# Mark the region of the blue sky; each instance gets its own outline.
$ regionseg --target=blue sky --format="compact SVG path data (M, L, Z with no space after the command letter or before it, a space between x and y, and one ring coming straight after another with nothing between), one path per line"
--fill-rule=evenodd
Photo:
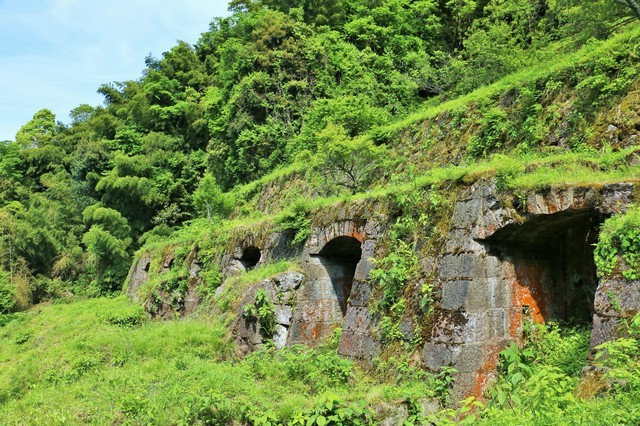
M53 111L58 121L69 122L68 112L80 104L101 105L104 98L95 92L102 83L139 79L144 68L144 59L149 53L158 58L180 39L192 44L197 41L201 33L207 31L212 18L228 15L226 0L0 0L0 140L13 140L17 131L40 109L47 108Z

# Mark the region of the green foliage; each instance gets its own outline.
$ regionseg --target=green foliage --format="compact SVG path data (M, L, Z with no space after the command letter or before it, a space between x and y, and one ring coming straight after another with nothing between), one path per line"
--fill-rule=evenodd
M129 237L130 231L127 221L119 212L113 209L103 207L99 203L88 207L84 210L83 215L84 223L88 226L96 226L110 233L120 240L125 240Z
M307 413L297 413L290 424L326 426L331 425L347 425L362 426L371 424L372 411L366 407L364 401L360 401L356 403L346 404L335 397L329 396L326 401L320 404L320 406Z
M12 284L10 280L10 274L0 269L0 314L6 314L12 312L16 304L15 288Z
M375 269L371 271L370 276L376 286L382 289L382 296L380 299L378 309L388 310L399 310L398 302L407 284L418 275L418 260L415 254L412 246L398 239L389 254L381 259L374 260Z
M374 146L370 140L362 138L352 139L347 136L344 128L330 124L318 135L318 144L319 166L321 173L330 185L346 189L352 194L365 190L375 179L380 177L385 171L384 163L385 153L385 148Z
M132 306L127 309L121 309L108 314L106 318L107 323L123 327L132 327L137 326L143 323L146 319L146 314L141 306Z
M494 174L504 189L580 182L611 181L634 175L635 167L629 159L617 171L613 159L619 146L633 145L625 136L634 132L632 108L626 105L609 121L620 127L619 141L599 137L597 117L633 90L637 74L637 31L625 22L634 9L611 1L506 1L362 0L284 1L240 0L232 3L228 18L215 19L194 46L181 41L158 58L145 58L146 68L140 78L101 85L97 90L106 98L103 106L80 105L70 112L71 124L58 124L50 110L42 109L16 134L16 143L0 143L0 208L10 207L11 231L3 236L2 254L12 251L8 262L41 284L30 287L92 292L119 289L131 253L150 240L164 238L195 217L215 218L218 225L232 213L241 217L278 214L298 245L308 237L309 215L295 209L280 210L298 190L302 199L345 192L367 198L405 190L389 185L389 181L439 184ZM535 155L548 144L563 150L602 146L610 142L614 151L589 154L558 160L522 157L507 167L505 159L438 170L432 165L454 165L490 154L518 148L521 153ZM86 207L97 205L117 212L127 221L108 224L80 219ZM429 218L414 215L403 226L435 232ZM423 286L423 309L432 304L430 283ZM264 196L259 189L268 187L283 197ZM53 293L34 291L35 299L50 297ZM120 264L107 268L108 253ZM253 182L228 193L236 184ZM326 199L314 201L314 206L331 202ZM291 187L285 182L295 174Z
M341 357L333 350L328 349L314 350L300 345L296 345L277 350L269 346L263 348L247 357L247 361L251 368L254 375L259 378L266 378L281 375L287 380L296 380L302 382L310 393L316 394L331 389L347 386L354 377L354 366L352 362ZM274 368L278 369L279 373L274 372Z
M491 396L486 406L472 398L462 401L460 409L445 409L428 419L439 424L521 424L525 425L552 424L580 424L586 422L597 424L616 422L623 424L632 424L639 418L635 407L638 401L637 382L638 355L637 342L633 339L640 329L640 319L636 318L628 325L630 336L601 346L595 362L604 372L604 376L583 373L582 368L586 365L589 342L589 330L577 328L564 328L557 324L528 324L525 328L525 341L522 349L512 344L501 353L501 376L490 390Z
M21 128L16 135L16 143L22 148L34 148L43 147L53 142L57 132L55 120L55 116L49 109L41 109L40 111L36 112L31 120L23 126Z
M499 108L493 108L485 113L485 116L479 122L482 128L478 135L474 136L469 143L467 150L472 157L486 157L487 153L500 147L504 144L505 134L511 126L507 119L507 115L505 111Z
M220 267L216 265L213 265L203 270L199 271L199 275L202 279L202 283L198 289L198 294L204 299L210 299L214 295L217 288L221 285L222 281L222 273Z
M251 423L263 418L278 424L298 424L312 420L319 424L322 415L331 424L373 424L379 422L373 409L383 395L389 395L386 404L395 403L395 395L408 392L419 397L429 390L422 380L386 384L367 377L355 363L341 357L331 348L290 347L280 351L267 347L240 360L233 356L234 350L224 325L218 320L205 318L174 321L145 321L140 315L142 310L123 297L113 299L100 298L65 304L48 304L14 317L0 328L0 359L4 365L0 373L0 416L5 424L79 423L90 413L90 422L98 424L126 423L177 424L204 424Z
M514 343L501 352L501 368L502 374L500 380L492 389L492 406L504 408L527 407L536 415L549 421L576 404L573 390L576 384L576 380L587 361L590 336L589 330L574 328L561 328L558 324L552 323L548 325L536 324L527 324L525 328L526 346L520 350Z
M584 326L578 326L572 327L554 322L546 324L525 323L524 332L528 347L532 350L538 363L548 365L559 369L565 374L571 377L578 377L587 361L589 355L591 330Z
M22 175L22 173L19 167L20 160L19 151L19 145L16 143L6 143L0 142L0 179L12 181L17 183Z
M626 336L620 338L616 340L606 342L598 346L595 358L595 364L606 369L606 377L615 391L620 392L636 392L640 391L640 347L639 343L640 333L640 315L636 314L633 318L629 319L629 323L626 332Z
M217 184L215 179L211 174L207 173L203 177L193 195L193 202L197 212L206 217L209 221L226 218L230 213L234 206L234 201L229 194L224 194Z
M291 245L298 245L304 243L311 234L311 220L308 218L310 211L309 203L303 200L298 200L292 204L290 208L282 213L276 220L277 223L280 229L287 231L292 234Z
M142 244L159 251L177 242L177 266L165 274L150 270L149 288L165 291L177 308L187 287L186 252L196 252L204 265L200 294L209 298L223 279L216 263L233 227L272 228L274 220L298 246L310 236L314 208L330 206L343 189L353 200L393 200L399 217L391 228L387 255L375 261L372 277L382 340L395 349L406 339L412 351L421 345L428 316L433 310L436 281L421 277L417 251L436 250L446 228L438 216L448 212L446 192L481 178L495 178L498 190L523 202L526 191L552 186L591 185L634 179L638 174L636 97L638 29L624 20L634 9L610 0L579 1L363 0L239 0L231 3L231 16L215 20L194 47L181 41L158 59L149 57L140 79L103 85L104 107L82 105L72 111L70 125L57 124L51 111L41 109L17 134L15 143L0 142L0 365L0 417L8 423L63 424L78 422L102 424L254 423L355 424L374 422L374 414L354 400L378 401L381 391L353 365L331 353L293 349L226 363L232 352L221 325L204 322L146 323L141 309L128 307L122 300L42 307L22 317L7 313L52 296L67 301L77 295L119 292L133 253ZM604 345L595 363L607 368L605 392L597 399L578 400L573 388L586 359L588 340L586 331L549 326L528 328L525 348L508 347L503 356L503 372L487 408L472 399L443 415L442 422L531 423L638 423L637 335ZM638 279L640 271L637 207L604 223L595 254L599 275ZM410 422L427 422L417 413L419 394L445 401L452 375L445 369L434 384L405 358L387 363L394 403L407 404ZM296 266L283 262L258 268L228 281L235 288ZM273 305L263 293L246 309L266 330L273 329ZM228 308L236 295L232 290L215 303ZM416 326L411 338L402 334L401 320ZM431 246L415 245L418 235ZM612 123L618 131L604 131Z
M603 223L597 244L594 253L594 259L600 277L608 276L619 274L628 279L633 280L640 279L640 207L631 207L628 212L611 217Z
M261 289L256 292L253 303L246 304L243 309L243 314L245 317L254 318L258 323L265 339L271 339L274 334L276 325L275 320L275 306L270 300L268 293L263 289Z

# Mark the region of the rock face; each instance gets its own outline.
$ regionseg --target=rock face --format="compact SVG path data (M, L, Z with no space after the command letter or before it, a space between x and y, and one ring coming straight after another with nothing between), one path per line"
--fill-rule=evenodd
M129 291L128 293L131 299L136 299L136 294L139 288L148 280L149 274L149 270L151 262L151 257L149 253L143 253L140 257L137 262L132 265L129 272Z
M613 278L601 282L595 293L593 323L590 345L591 343L592 354L596 347L605 342L619 337L617 331L623 319L627 319L632 317L640 311L640 281L635 280L633 281L617 278Z
M374 335L371 318L367 306L369 298L369 286L367 279L376 246L383 234L383 229L378 222L343 218L329 224L315 226L305 244L297 253L304 273L293 272L282 274L254 284L244 295L232 327L241 353L247 353L257 348L265 339L264 329L255 318L247 318L244 314L244 306L254 302L257 291L264 289L274 303L276 322L273 341L277 348L293 344L304 344L313 346L334 333L335 327L344 326L339 349L345 355L364 358L377 353L380 346ZM238 248L232 256L226 257L228 264L223 268L229 276L241 273L237 261L244 249ZM284 257L277 245L262 250L262 259ZM272 236L268 241L280 241L277 237Z
M231 327L236 343L241 354L248 354L262 345L264 341L270 338L277 348L283 348L287 343L292 319L300 287L305 281L305 276L298 272L286 272L256 283L249 288L241 302ZM274 323L268 327L273 327L273 332L270 337L267 332L267 326L254 316L245 314L245 306L255 303L256 295L260 290L264 290L273 305L274 315Z
M441 304L429 339L422 350L425 367L435 369L443 365L452 365L459 371L456 387L458 396L480 395L495 374L499 351L510 341L518 341L522 335L522 325L525 320L540 322L574 318L589 320L593 314L593 293L598 286L593 258L593 244L597 239L598 226L605 217L618 212L621 207L629 204L634 185L628 184L607 185L601 188L579 188L531 193L527 198L526 211L523 216L501 203L493 184L480 182L468 189L455 206L451 233L443 254L436 262L441 286ZM613 325L597 318L594 322L594 335L606 335ZM628 311L640 311L640 305L637 298Z
M602 221L630 204L634 185L629 183L531 192L526 196L526 206L512 207L513 200L502 199L493 182L481 181L459 191L450 221L449 234L441 252L432 257L419 260L436 284L435 310L421 347L421 362L425 368L434 370L450 365L458 371L455 386L455 396L480 395L495 375L499 352L510 342L521 340L523 322L575 319L593 320L592 348L614 336L621 320L640 311L640 282L630 282L618 279L598 282L593 259L593 248ZM369 276L375 258L381 254L389 219L376 213L374 207L367 211L349 212L347 208L332 213L331 220L314 224L310 236L302 247L292 247L289 243L291 236L284 232L242 235L235 238L231 248L219 258L223 278L238 275L276 259L297 258L303 271L284 273L253 284L244 289L232 323L233 331L242 354L254 350L268 338L278 347L300 343L313 346L342 326L338 352L353 359L372 360L383 348L378 332L378 319L370 311L372 292ZM264 291L273 305L275 318L271 335L266 335L264 326L255 316L245 315L245 306L254 303L259 290ZM189 284L187 292L179 304L179 314L191 313L199 303L195 289L199 281L199 263L194 258L189 265ZM134 299L149 275L150 255L143 254L131 268L129 293ZM176 304L169 294L160 294L160 299L146 308L159 317L168 317ZM415 332L411 323L401 323L400 330L408 339ZM171 270L173 258L160 258L161 272ZM418 293L420 283L412 283Z

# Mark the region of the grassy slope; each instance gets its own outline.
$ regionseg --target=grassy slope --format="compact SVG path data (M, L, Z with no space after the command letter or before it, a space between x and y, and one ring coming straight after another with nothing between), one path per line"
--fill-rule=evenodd
M512 177L509 187L515 191L535 189L546 186L587 185L636 179L639 175L636 157L637 145L627 142L611 141L605 130L608 123L615 123L621 131L635 133L633 122L637 121L634 100L636 96L637 48L640 44L640 27L632 24L607 41L590 43L574 53L557 56L460 97L435 104L429 102L425 108L391 125L375 129L367 138L384 143L389 149L389 159L399 162L393 168L393 179L383 179L377 188L371 188L355 198L371 198L404 191L417 185L440 185L462 181L467 183L479 178L507 173ZM288 208L296 197L310 198L308 204L311 209L333 204L345 198L338 195L323 196L314 192L317 178L308 161L287 166L233 191L240 207L235 214L245 222L263 221ZM472 143L485 143L483 133L488 128L482 120L497 108L504 113L509 125L503 129L499 145L489 149L489 158L478 158L468 154ZM580 146L568 146L571 142L565 141L563 146L550 146L544 135L556 132L577 116L582 117L574 125L571 136L581 140ZM510 106L501 105L514 94L531 93L534 101L518 100ZM265 199L263 192L277 195L277 200ZM581 83L590 79L601 82L581 87ZM522 125L523 118L534 119ZM260 215L261 208L266 215Z
M97 299L66 304L40 305L20 315L0 329L0 418L3 424L63 425L79 424L228 424L235 421L258 425L267 415L285 424L295 424L296 419L307 421L327 409L327 401L341 401L333 413L346 413L362 401L368 414L359 417L367 424L376 424L384 415L380 407L415 407L420 398L436 397L443 384L411 369L397 360L381 366L382 370L396 368L387 383L366 374L350 361L340 359L330 346L313 351L297 348L277 353L271 350L261 351L241 361L235 359L224 326L205 318L160 322L146 320L139 307L121 297L116 299ZM497 425L586 424L634 424L640 420L640 364L637 342L617 347L617 354L605 361L615 375L578 378L586 362L589 339L589 329L564 329L551 325L529 332L529 352L519 351L513 368L496 386L508 391L507 402L501 402L494 392L483 408L476 409L477 423ZM446 409L430 419L440 424L456 424L464 410ZM512 386L512 378L521 372L528 379ZM413 425L428 420L415 416Z
M97 299L66 304L40 305L19 316L0 330L0 418L3 424L192 424L215 411L225 422L270 412L282 419L318 406L332 394L341 401L378 401L384 398L397 402L405 394L430 395L428 381L407 383L402 386L386 385L367 377L351 362L338 358L330 348L312 352L294 350L277 355L267 351L240 362L233 357L233 350L222 324L204 318L164 322L147 321L138 307L122 297L115 299Z
M308 412L322 403L330 392L345 401L365 400L372 406L382 399L398 404L410 395L430 396L435 392L430 380L409 380L399 387L394 382L386 384L367 376L354 365L340 361L330 349L307 353L259 354L244 361L234 360L233 347L222 324L205 318L166 322L148 322L140 309L123 298L94 300L36 307L0 329L0 419L6 424L62 424L83 423L106 424L190 424L205 416L219 415L225 422L271 411L279 418L292 419L296 412ZM470 182L481 177L497 176L505 187L515 192L543 187L575 184L593 185L622 180L637 180L640 175L637 148L632 146L616 152L600 148L577 152L517 153L506 151L489 159L456 161L443 167L426 167L416 176L395 181L347 199L375 198L424 186ZM609 424L626 418L631 422L637 419L638 383L613 384L595 399L593 391L584 399L567 400L563 396L576 394L589 383L578 381L574 374L569 377L570 387L555 393L557 382L540 380L537 390L524 390L538 406L493 407L484 414L487 424L555 424L564 417L575 423ZM445 113L473 106L513 89L577 67L614 49L637 41L640 29L633 27L609 41L518 73L463 97L431 107L384 129L377 129L374 138L383 135L392 145L430 125ZM306 165L295 164L235 191L239 199L248 201L244 211L253 210L252 198L265 186L303 172ZM256 226L274 221L278 212L271 211L268 215L250 215L225 225L225 230L237 226ZM310 205L317 208L346 200L341 197L318 197ZM637 374L637 342L635 351L623 366L624 371ZM175 237L180 241L198 239L203 234L187 229ZM466 149L462 138L458 146L446 147L460 153ZM428 158L431 152L425 149L421 158ZM539 363L553 365L550 361L542 359ZM166 247L167 241L154 243Z

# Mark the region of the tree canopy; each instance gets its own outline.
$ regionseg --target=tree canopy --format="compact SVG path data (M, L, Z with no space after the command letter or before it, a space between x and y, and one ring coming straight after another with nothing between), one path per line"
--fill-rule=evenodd
M215 18L194 45L181 41L158 58L146 57L146 69L137 80L105 83L96 90L104 96L104 106L81 105L70 112L71 123L62 125L50 110L42 109L16 133L15 142L0 142L0 214L4 219L0 250L13 253L1 266L3 283L19 274L31 278L34 298L51 291L50 279L73 280L76 286L113 291L122 281L131 255L146 234L174 228L191 219L223 217L232 211L232 202L223 192L255 180L301 156L314 157L333 184L355 193L376 180L386 150L360 138L402 118L429 102L457 97L552 55L559 49L574 49L594 39L606 39L621 21L638 12L636 1L508 0L232 0L229 18Z

